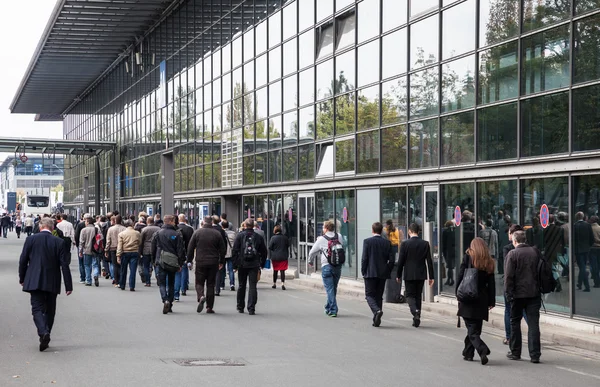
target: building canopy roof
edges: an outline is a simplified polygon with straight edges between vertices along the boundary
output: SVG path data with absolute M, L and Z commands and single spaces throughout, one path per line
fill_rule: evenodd
M 56 6 L 10 107 L 12 113 L 38 114 L 41 119 L 59 118 L 80 95 L 114 63 L 119 60 L 120 56 L 152 27 L 177 1 L 173 0 L 58 0 Z

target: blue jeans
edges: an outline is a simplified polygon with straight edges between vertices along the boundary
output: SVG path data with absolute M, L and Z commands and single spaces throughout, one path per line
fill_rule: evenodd
M 151 255 L 143 255 L 142 259 L 143 269 L 143 273 L 146 280 L 146 284 L 150 285 L 151 283 L 150 267 L 151 263 Z
M 327 302 L 325 306 L 325 312 L 329 314 L 338 314 L 338 308 L 336 299 L 337 291 L 338 284 L 341 276 L 341 266 L 334 267 L 328 264 L 322 267 L 322 276 L 323 282 L 327 295 Z
M 83 258 L 85 271 L 85 281 L 88 285 L 92 283 L 92 276 L 97 277 L 99 274 L 99 261 L 97 256 L 84 254 Z M 93 274 L 92 272 L 93 269 Z
M 130 271 L 129 276 L 129 285 L 130 289 L 135 289 L 135 285 L 136 275 L 138 263 L 138 253 L 134 252 L 129 252 L 121 254 L 121 265 L 120 288 L 124 290 L 126 286 L 128 266 Z
M 230 287 L 234 287 L 235 285 L 235 274 L 233 268 L 233 260 L 231 259 L 227 259 L 226 262 L 225 266 L 229 276 Z
M 86 274 L 84 262 L 84 257 L 80 257 L 78 253 L 79 267 L 80 281 L 84 281 L 85 283 L 86 278 Z
M 160 265 L 156 265 L 155 268 L 162 302 L 168 301 L 172 303 L 174 299 L 174 293 L 175 273 L 166 271 L 161 268 Z
M 504 296 L 505 310 L 504 315 L 505 333 L 505 337 L 507 340 L 510 339 L 511 335 L 511 303 L 507 301 L 506 296 L 505 294 Z M 528 319 L 525 310 L 523 312 L 523 318 L 525 319 L 526 323 L 528 323 Z
M 178 300 L 180 297 L 180 292 L 188 291 L 189 279 L 189 270 L 187 266 L 188 265 L 184 265 L 180 271 L 175 273 L 174 286 L 174 298 Z
M 587 268 L 587 261 L 589 253 L 577 253 L 576 256 L 576 260 L 579 271 L 577 285 L 580 289 L 583 284 L 585 290 L 589 290 L 590 288 L 588 277 Z

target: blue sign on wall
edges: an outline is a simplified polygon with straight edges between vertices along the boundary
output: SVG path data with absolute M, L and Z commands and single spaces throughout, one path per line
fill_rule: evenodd
M 34 172 L 39 173 L 43 172 L 43 164 L 34 164 Z

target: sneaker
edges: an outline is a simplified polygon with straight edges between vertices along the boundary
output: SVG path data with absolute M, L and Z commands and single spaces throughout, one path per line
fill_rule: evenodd
M 182 291 L 181 294 L 181 296 L 186 296 L 186 294 L 187 296 L 186 291 Z M 147 285 L 150 286 L 150 285 L 151 284 Z
M 538 364 L 540 363 L 540 359 L 538 358 L 532 358 L 531 357 L 530 362 L 534 364 Z
M 80 280 L 79 283 L 81 284 L 85 284 L 85 280 Z
M 94 283 L 97 288 L 99 285 L 99 283 L 98 276 L 95 276 L 94 279 Z
M 176 302 L 179 302 L 179 298 L 174 298 L 175 303 Z
M 281 288 L 282 290 L 286 290 L 286 289 L 285 285 L 282 285 Z
M 198 305 L 197 309 L 197 313 L 201 313 L 203 311 L 206 300 L 205 297 L 202 297 Z
M 333 318 L 336 318 L 337 317 L 337 313 L 329 313 L 329 316 Z
M 90 286 L 91 288 L 92 284 L 90 283 L 85 283 L 85 286 Z
M 508 352 L 507 354 L 507 358 L 511 360 L 521 360 L 521 357 L 517 355 L 514 355 L 512 352 Z
M 233 291 L 235 291 L 235 286 L 230 286 L 230 290 Z
M 381 319 L 383 315 L 383 312 L 380 310 L 375 313 L 373 321 L 373 326 L 375 327 L 379 327 L 381 324 Z
M 413 318 L 413 323 L 412 325 L 417 328 L 420 326 L 420 312 L 417 312 L 415 316 Z
M 170 305 L 169 301 L 165 301 L 164 303 L 163 310 L 163 314 L 167 314 L 168 313 L 170 309 Z

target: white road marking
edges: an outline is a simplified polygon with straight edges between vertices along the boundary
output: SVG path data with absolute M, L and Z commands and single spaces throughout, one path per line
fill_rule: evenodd
M 440 334 L 432 332 L 427 332 L 428 334 L 439 337 L 454 341 L 462 343 L 464 341 L 448 336 L 447 336 Z
M 555 368 L 569 372 L 585 376 L 593 378 L 600 380 L 600 376 L 576 370 L 564 367 L 558 366 L 555 367 Z

